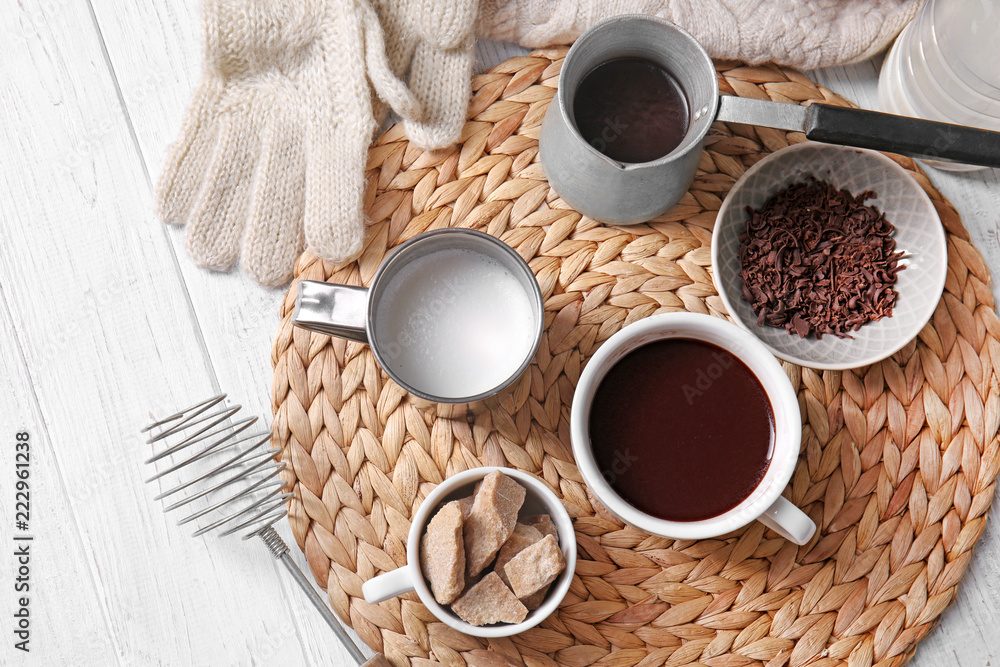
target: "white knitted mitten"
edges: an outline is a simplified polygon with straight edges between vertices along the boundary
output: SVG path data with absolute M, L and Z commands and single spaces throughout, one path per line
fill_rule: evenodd
M 445 147 L 457 141 L 464 123 L 470 92 L 470 80 L 474 59 L 475 40 L 473 30 L 478 11 L 478 0 L 375 0 L 384 29 L 390 64 L 395 75 L 402 76 L 408 72 L 408 84 L 424 111 L 419 119 L 404 119 L 403 124 L 407 136 L 415 145 L 428 149 Z
M 870 57 L 882 50 L 915 15 L 924 0 L 516 0 L 484 0 L 476 32 L 481 37 L 515 42 L 531 48 L 570 43 L 586 30 L 605 18 L 627 13 L 650 14 L 672 21 L 692 33 L 713 57 L 745 60 L 750 63 L 775 62 L 804 69 L 846 64 Z
M 276 286 L 290 281 L 294 263 L 306 241 L 318 256 L 340 263 L 360 253 L 364 234 L 362 202 L 367 151 L 375 128 L 365 64 L 377 73 L 379 91 L 401 115 L 418 116 L 420 106 L 401 82 L 391 76 L 376 14 L 365 0 L 328 1 L 323 0 L 206 0 L 203 8 L 205 47 L 202 79 L 193 96 L 178 139 L 171 145 L 157 188 L 157 207 L 164 222 L 187 225 L 186 246 L 197 265 L 217 270 L 229 270 L 239 255 L 242 268 L 261 285 Z

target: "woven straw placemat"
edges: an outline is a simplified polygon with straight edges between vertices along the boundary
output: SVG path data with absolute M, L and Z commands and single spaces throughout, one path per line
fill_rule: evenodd
M 366 248 L 358 262 L 335 268 L 306 253 L 297 263 L 296 278 L 367 285 L 386 252 L 422 231 L 447 226 L 475 227 L 501 238 L 527 259 L 538 278 L 546 308 L 545 332 L 535 362 L 515 388 L 472 419 L 447 419 L 419 406 L 380 370 L 367 346 L 308 332 L 290 325 L 296 283 L 286 297 L 273 351 L 274 432 L 294 492 L 289 517 L 293 533 L 334 610 L 396 665 L 706 665 L 710 667 L 903 664 L 950 603 L 984 527 L 1000 464 L 998 448 L 1000 332 L 986 266 L 954 210 L 909 159 L 896 158 L 930 194 L 948 232 L 949 267 L 944 297 L 919 338 L 880 364 L 845 372 L 820 372 L 785 364 L 799 397 L 804 421 L 802 455 L 786 495 L 820 525 L 815 539 L 799 548 L 755 523 L 717 540 L 662 540 L 624 526 L 593 503 L 573 462 L 568 433 L 568 409 L 581 368 L 600 343 L 626 324 L 657 312 L 684 310 L 724 316 L 710 276 L 709 236 L 721 199 L 744 170 L 771 151 L 805 138 L 797 133 L 717 123 L 707 141 L 696 182 L 680 204 L 656 222 L 630 227 L 605 227 L 569 209 L 549 189 L 537 158 L 538 127 L 557 84 L 564 48 L 506 61 L 474 80 L 475 94 L 459 148 L 429 154 L 409 145 L 399 127 L 390 128 L 370 151 L 367 208 L 371 221 Z M 571 591 L 556 613 L 536 628 L 509 639 L 481 640 L 457 633 L 433 618 L 412 594 L 371 606 L 360 597 L 363 580 L 404 564 L 409 518 L 432 487 L 450 474 L 479 465 L 506 465 L 533 472 L 551 485 L 573 515 L 580 552 Z M 723 93 L 787 102 L 847 103 L 794 70 L 720 63 L 717 67 Z

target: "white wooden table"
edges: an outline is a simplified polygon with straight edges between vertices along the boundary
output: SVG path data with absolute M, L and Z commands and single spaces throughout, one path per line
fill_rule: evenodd
M 5 3 L 0 20 L 0 443 L 0 664 L 73 665 L 347 665 L 349 658 L 298 589 L 259 544 L 207 537 L 194 540 L 164 516 L 143 483 L 146 448 L 138 432 L 152 414 L 160 416 L 224 388 L 252 413 L 269 416 L 270 352 L 282 291 L 262 290 L 239 273 L 211 274 L 194 267 L 183 251 L 182 231 L 161 226 L 153 212 L 151 186 L 198 76 L 200 56 L 197 0 L 154 2 L 143 0 L 27 0 Z M 990 524 L 953 605 L 912 663 L 919 667 L 1000 665 L 1000 529 Z M 15 573 L 14 438 L 20 430 L 31 434 L 30 654 L 14 650 Z M 1000 185 L 996 171 L 962 176 L 932 173 L 932 179 L 957 207 L 994 272 L 1000 271 Z M 866 107 L 874 104 L 877 63 L 811 73 L 823 83 Z M 491 65 L 519 49 L 491 43 L 480 45 L 481 66 Z M 293 545 L 286 526 L 279 532 Z

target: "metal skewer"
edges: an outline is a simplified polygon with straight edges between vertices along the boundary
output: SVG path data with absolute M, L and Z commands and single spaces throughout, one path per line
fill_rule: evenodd
M 364 667 L 389 665 L 380 652 L 369 660 L 363 654 L 290 556 L 288 547 L 272 526 L 287 515 L 287 500 L 292 494 L 284 490 L 285 484 L 280 475 L 287 465 L 275 459 L 281 450 L 269 447 L 270 434 L 262 431 L 250 432 L 258 417 L 247 417 L 233 421 L 242 406 L 225 404 L 226 394 L 220 394 L 153 423 L 142 430 L 151 434 L 146 443 L 164 448 L 145 461 L 149 466 L 168 458 L 170 465 L 146 479 L 149 484 L 173 475 L 180 480 L 153 499 L 162 500 L 180 494 L 163 508 L 168 513 L 187 506 L 191 513 L 178 520 L 178 526 L 193 522 L 198 527 L 192 534 L 196 537 L 217 529 L 223 536 L 241 532 L 244 540 L 259 536 L 273 556 L 283 564 L 356 662 Z M 208 525 L 200 525 L 198 519 L 206 521 Z

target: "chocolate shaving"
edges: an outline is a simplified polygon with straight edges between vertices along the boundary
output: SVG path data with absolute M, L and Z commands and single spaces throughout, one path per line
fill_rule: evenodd
M 818 339 L 828 333 L 845 339 L 865 324 L 891 315 L 897 296 L 894 286 L 898 272 L 906 267 L 898 263 L 903 253 L 895 250 L 894 227 L 876 207 L 863 203 L 877 195 L 869 190 L 856 197 L 826 182 L 811 178 L 806 182 L 796 183 L 775 194 L 758 210 L 747 207 L 748 221 L 740 239 L 739 256 L 742 280 L 742 298 L 751 304 L 759 326 L 783 327 L 788 332 L 804 338 L 812 334 Z

